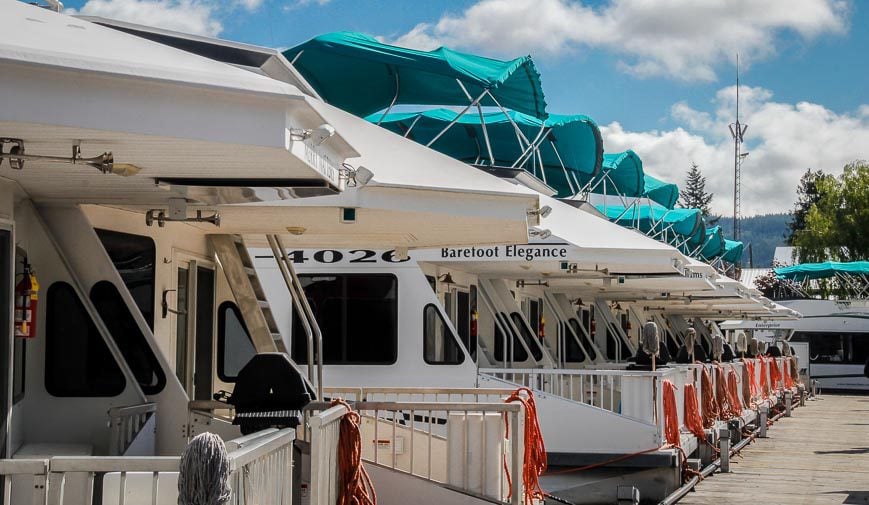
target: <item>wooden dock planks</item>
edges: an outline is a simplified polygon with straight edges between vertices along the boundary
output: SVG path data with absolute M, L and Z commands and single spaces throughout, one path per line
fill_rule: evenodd
M 731 461 L 731 474 L 717 473 L 701 482 L 696 489 L 679 501 L 680 505 L 723 505 L 761 504 L 766 505 L 869 504 L 869 396 L 849 396 L 828 394 L 806 403 L 806 407 L 795 409 L 793 417 L 783 418 L 768 430 L 768 438 L 753 442 Z

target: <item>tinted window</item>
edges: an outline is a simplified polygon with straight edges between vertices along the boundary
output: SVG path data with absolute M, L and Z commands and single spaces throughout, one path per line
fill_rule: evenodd
M 159 393 L 165 385 L 166 379 L 161 366 L 131 313 L 128 309 L 116 287 L 110 281 L 100 281 L 92 287 L 90 297 L 99 314 L 110 334 L 145 395 L 151 395 Z
M 46 297 L 46 327 L 45 386 L 48 393 L 54 396 L 65 397 L 115 396 L 125 389 L 125 378 L 73 288 L 65 282 L 56 282 L 48 289 Z
M 575 318 L 570 318 L 568 322 L 577 337 L 581 340 L 584 345 L 584 347 L 588 354 L 589 359 L 594 360 L 597 358 L 594 348 L 591 342 L 585 335 L 580 325 L 579 321 Z M 583 311 L 583 318 L 588 317 L 588 311 Z
M 841 333 L 819 332 L 795 332 L 791 340 L 796 341 L 809 341 L 810 362 L 815 363 L 846 364 L 853 364 L 864 365 L 869 357 L 869 333 Z
M 476 308 L 472 308 L 470 293 L 459 291 L 457 295 L 456 322 L 456 328 L 461 340 L 470 354 L 473 360 L 476 360 L 476 349 L 477 345 L 476 338 L 476 334 L 472 335 L 471 328 L 472 323 L 471 318 Z
M 155 272 L 155 261 L 156 255 L 154 241 L 148 237 L 107 230 L 97 229 L 96 232 L 119 274 L 147 323 L 153 331 L 154 324 Z
M 392 275 L 367 275 L 363 274 L 319 275 L 308 274 L 298 276 L 323 336 L 323 363 L 328 364 L 393 364 L 397 358 L 397 278 Z M 293 359 L 299 363 L 307 363 L 307 338 L 300 321 L 294 312 L 292 348 Z
M 423 309 L 423 319 L 424 361 L 429 364 L 461 364 L 464 360 L 464 355 L 458 342 L 434 304 L 429 304 Z
M 539 361 L 543 357 L 538 340 L 535 335 L 531 333 L 526 322 L 518 312 L 513 312 L 511 315 L 511 319 L 520 332 L 524 340 L 531 352 L 535 360 Z
M 512 360 L 508 359 L 507 361 L 524 361 L 528 359 L 528 355 L 517 335 L 513 334 L 506 317 L 503 313 L 499 313 L 496 317 L 500 325 L 495 324 L 495 359 L 499 361 L 505 361 L 505 349 L 509 359 L 509 344 L 505 339 L 501 331 L 501 327 L 505 328 L 505 331 L 509 332 L 512 340 Z
M 570 323 L 562 323 L 564 331 L 565 351 L 565 361 L 567 362 L 576 363 L 585 361 L 587 358 L 586 354 L 574 336 L 574 335 L 569 329 L 578 330 L 574 325 L 579 326 L 575 319 L 571 319 Z M 569 325 L 572 328 L 568 328 Z
M 218 377 L 225 382 L 234 382 L 239 372 L 256 353 L 254 345 L 238 308 L 233 302 L 225 301 L 219 306 L 218 313 Z
M 26 354 L 26 347 L 27 339 L 21 338 L 14 338 L 13 359 L 13 404 L 24 398 L 25 386 Z

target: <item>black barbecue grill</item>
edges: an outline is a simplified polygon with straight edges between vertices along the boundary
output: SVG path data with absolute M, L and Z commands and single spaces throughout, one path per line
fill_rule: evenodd
M 256 355 L 242 368 L 237 377 L 232 394 L 221 392 L 215 395 L 215 399 L 232 405 L 235 409 L 234 425 L 240 426 L 242 434 L 247 434 L 271 427 L 297 427 L 301 422 L 301 410 L 316 396 L 310 386 L 286 355 L 282 353 L 262 353 Z

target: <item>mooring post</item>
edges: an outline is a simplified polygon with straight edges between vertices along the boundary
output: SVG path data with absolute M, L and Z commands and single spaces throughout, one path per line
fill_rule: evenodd
M 792 411 L 792 406 L 793 396 L 792 392 L 788 390 L 789 391 L 785 391 L 785 417 L 791 417 Z
M 798 384 L 799 404 L 800 407 L 804 407 L 805 405 L 806 394 L 806 390 L 804 385 L 800 384 L 799 386 Z
M 769 408 L 765 403 L 759 407 L 759 438 L 766 438 L 767 434 L 768 412 Z
M 719 439 L 720 461 L 720 471 L 723 473 L 730 473 L 730 436 L 731 438 L 730 428 L 719 428 Z

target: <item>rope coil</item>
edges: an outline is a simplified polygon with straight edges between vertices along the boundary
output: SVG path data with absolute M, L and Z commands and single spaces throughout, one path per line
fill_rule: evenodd
M 544 442 L 538 419 L 536 405 L 532 391 L 526 387 L 521 387 L 515 391 L 506 399 L 504 403 L 520 402 L 524 408 L 524 454 L 522 475 L 524 491 L 524 504 L 533 505 L 535 500 L 544 500 L 545 494 L 539 482 L 539 477 L 547 470 L 547 456 Z M 509 492 L 508 499 L 512 496 L 512 482 L 505 454 L 504 461 L 504 468 L 507 479 Z M 509 440 L 509 424 L 505 415 L 506 436 Z
M 362 463 L 362 452 L 360 428 L 361 417 L 359 413 L 354 411 L 347 402 L 341 399 L 336 399 L 331 402 L 331 406 L 342 405 L 348 410 L 341 419 L 339 427 L 338 457 L 340 482 L 340 493 L 337 505 L 377 505 L 376 493 L 370 478 Z
M 662 380 L 664 427 L 664 432 L 666 441 L 670 446 L 681 448 L 681 439 L 679 427 L 678 413 L 678 409 L 676 397 L 676 386 L 669 380 Z
M 708 368 L 704 366 L 702 370 L 701 382 L 702 415 L 703 427 L 708 429 L 713 427 L 720 414 L 718 405 L 715 398 L 711 375 Z

